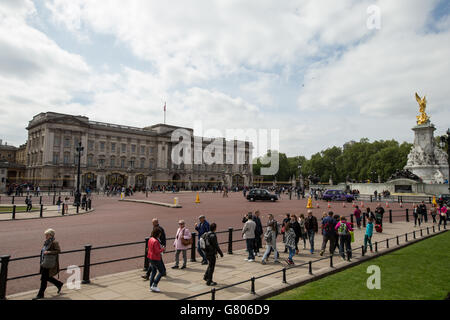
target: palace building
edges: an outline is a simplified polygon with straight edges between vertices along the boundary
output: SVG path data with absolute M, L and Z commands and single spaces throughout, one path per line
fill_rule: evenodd
M 230 187 L 252 185 L 252 151 L 253 147 L 251 143 L 237 140 L 227 141 L 223 138 L 223 160 L 210 164 L 194 162 L 194 142 L 193 129 L 163 124 L 158 124 L 143 128 L 92 121 L 87 117 L 51 112 L 35 115 L 28 125 L 28 140 L 26 144 L 25 181 L 41 186 L 41 189 L 54 188 L 72 189 L 76 187 L 78 153 L 76 149 L 80 142 L 84 149 L 81 153 L 81 187 L 102 190 L 108 186 L 131 186 L 139 189 L 172 185 L 189 190 L 194 187 L 223 185 Z M 192 135 L 191 162 L 178 164 L 172 162 L 172 150 L 179 143 L 171 141 L 172 132 L 180 128 Z M 202 151 L 213 141 L 207 138 L 195 137 L 195 141 L 201 138 Z M 226 161 L 225 156 L 232 146 L 233 162 Z M 198 156 L 199 147 L 196 151 Z

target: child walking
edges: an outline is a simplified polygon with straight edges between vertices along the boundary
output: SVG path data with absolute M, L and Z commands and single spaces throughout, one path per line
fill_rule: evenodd
M 371 253 L 372 251 L 373 253 L 372 243 L 371 241 L 373 233 L 373 218 L 371 217 L 369 217 L 367 227 L 366 225 L 366 230 L 364 238 L 364 252 L 367 252 L 367 245 L 369 245 Z

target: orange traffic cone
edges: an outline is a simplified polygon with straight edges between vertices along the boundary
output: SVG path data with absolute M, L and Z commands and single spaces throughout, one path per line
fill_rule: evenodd
M 345 207 L 346 209 L 345 203 L 344 201 L 342 204 L 344 209 Z
M 195 203 L 200 203 L 199 193 L 197 192 Z
M 316 204 L 316 208 L 320 208 L 318 201 Z
M 389 204 L 390 203 L 386 202 L 386 208 L 389 208 Z
M 331 208 L 330 202 L 328 202 L 328 208 Z
M 400 208 L 403 208 L 403 204 L 404 203 L 400 202 Z

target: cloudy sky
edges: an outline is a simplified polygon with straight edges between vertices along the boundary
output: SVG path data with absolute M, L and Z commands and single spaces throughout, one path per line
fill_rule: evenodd
M 163 104 L 167 102 L 167 124 L 193 127 L 196 120 L 201 122 L 205 133 L 206 129 L 217 129 L 225 134 L 225 129 L 280 129 L 280 150 L 290 156 L 301 155 L 307 156 L 331 146 L 366 137 L 371 140 L 392 139 L 411 142 L 418 108 L 413 93 L 426 94 L 428 102 L 427 111 L 437 129 L 436 134 L 442 134 L 450 124 L 450 2 L 445 0 L 385 0 L 381 1 L 319 0 L 290 1 L 242 0 L 167 1 L 75 0 L 0 0 L 0 139 L 15 145 L 25 143 L 27 135 L 25 128 L 32 116 L 47 111 L 86 115 L 92 120 L 141 127 L 163 122 Z M 368 28 L 367 23 L 376 21 L 373 11 L 367 8 L 374 5 L 380 9 L 380 28 Z

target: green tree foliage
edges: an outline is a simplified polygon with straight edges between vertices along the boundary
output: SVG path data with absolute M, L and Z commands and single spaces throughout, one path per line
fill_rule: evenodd
M 361 181 L 371 180 L 372 181 L 378 181 L 378 174 L 384 182 L 387 178 L 398 169 L 402 169 L 406 164 L 407 156 L 413 145 L 405 142 L 401 144 L 394 140 L 383 140 L 371 142 L 365 137 L 358 142 L 346 143 L 343 148 L 334 146 L 312 155 L 309 160 L 302 156 L 292 157 L 288 157 L 283 153 L 279 153 L 279 162 L 280 168 L 277 174 L 273 176 L 264 176 L 264 181 L 288 181 L 293 176 L 298 176 L 298 166 L 301 165 L 301 169 L 303 176 L 314 175 L 319 176 L 322 182 L 328 182 L 331 176 L 334 182 L 345 182 L 346 178 Z M 271 164 L 263 165 L 261 160 L 267 160 L 271 153 L 270 149 L 266 156 L 256 159 L 256 162 L 253 166 L 253 174 L 260 175 L 262 165 L 267 167 Z M 274 156 L 277 152 L 278 151 L 274 151 Z

